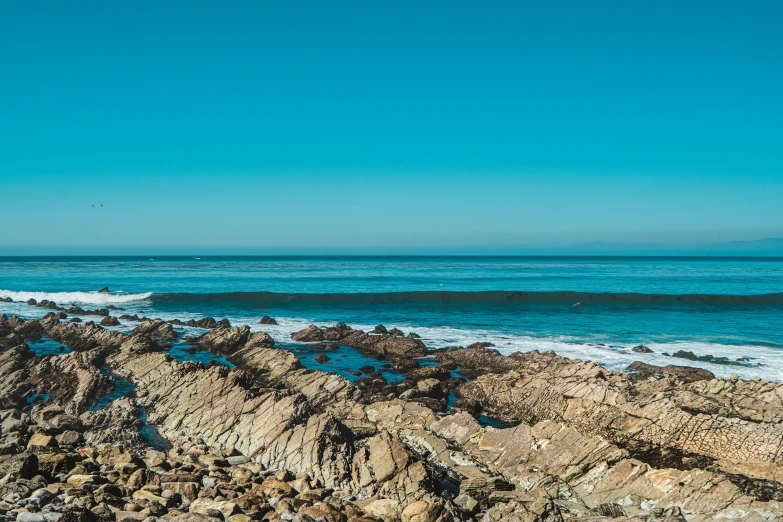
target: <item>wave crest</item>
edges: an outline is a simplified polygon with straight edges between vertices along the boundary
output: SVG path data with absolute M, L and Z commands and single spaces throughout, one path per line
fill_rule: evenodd
M 225 302 L 240 306 L 253 307 L 307 303 L 326 305 L 342 304 L 351 305 L 388 304 L 496 304 L 500 305 L 555 304 L 578 306 L 589 304 L 608 305 L 678 305 L 682 304 L 709 305 L 783 305 L 783 293 L 747 295 L 679 294 L 605 293 L 566 291 L 440 291 L 412 291 L 406 292 L 350 293 L 286 293 L 264 292 L 236 292 L 201 294 L 172 293 L 168 294 L 156 294 L 153 300 L 157 302 L 188 303 Z
M 118 304 L 143 300 L 148 298 L 154 294 L 152 292 L 140 293 L 112 293 L 86 292 L 48 292 L 26 291 L 15 291 L 0 289 L 0 298 L 10 298 L 15 301 L 26 301 L 30 299 L 34 299 L 39 302 L 43 300 L 53 301 L 59 304 L 94 304 L 101 305 Z

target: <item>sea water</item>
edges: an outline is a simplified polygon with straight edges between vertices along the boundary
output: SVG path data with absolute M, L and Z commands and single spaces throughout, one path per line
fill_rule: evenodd
M 184 320 L 209 316 L 229 319 L 233 325 L 249 324 L 254 331 L 263 330 L 308 361 L 316 353 L 290 344 L 290 334 L 311 324 L 327 326 L 340 321 L 365 330 L 380 324 L 419 334 L 429 348 L 465 346 L 474 342 L 492 342 L 501 353 L 549 349 L 568 357 L 597 361 L 609 369 L 621 371 L 635 360 L 661 365 L 676 364 L 705 367 L 717 374 L 783 380 L 783 258 L 547 257 L 200 257 L 88 257 L 0 258 L 0 298 L 52 300 L 63 306 L 73 303 L 86 308 L 113 305 L 124 309 L 111 315 L 143 313 L 148 317 Z M 368 362 L 350 353 L 326 353 L 333 360 L 321 366 L 349 376 L 353 366 Z M 18 303 L 0 303 L 0 312 L 38 318 L 48 311 Z M 681 350 L 703 356 L 725 357 L 739 364 L 730 366 L 667 356 Z M 278 320 L 277 327 L 257 324 L 263 314 Z M 654 351 L 650 354 L 633 353 L 632 348 L 641 343 Z M 108 285 L 110 294 L 96 292 Z M 129 329 L 136 324 L 126 323 L 120 328 Z

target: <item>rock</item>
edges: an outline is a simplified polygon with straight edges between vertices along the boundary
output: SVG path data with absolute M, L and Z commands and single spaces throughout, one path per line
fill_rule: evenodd
M 233 515 L 240 514 L 243 513 L 236 503 L 228 501 L 220 501 L 204 498 L 199 498 L 191 502 L 190 507 L 190 512 L 193 513 L 207 514 L 214 511 L 221 513 L 224 520 Z
M 171 517 L 166 519 L 167 522 L 222 522 L 222 518 L 208 516 L 198 513 L 186 513 Z
M 725 357 L 715 357 L 711 355 L 699 356 L 695 355 L 693 352 L 680 350 L 671 355 L 672 357 L 681 358 L 694 361 L 698 361 L 709 362 L 715 364 L 738 366 L 742 366 L 741 361 L 733 361 Z
M 33 513 L 25 511 L 17 513 L 16 520 L 18 522 L 48 522 L 42 513 Z
M 275 319 L 265 315 L 260 319 L 259 324 L 272 325 L 278 325 L 278 323 Z
M 247 343 L 251 336 L 249 327 L 245 325 L 241 327 L 231 328 L 216 328 L 205 334 L 192 340 L 193 343 L 203 347 L 210 351 L 221 354 L 230 354 Z M 270 347 L 274 344 L 269 337 Z
M 108 316 L 103 318 L 100 322 L 101 327 L 102 326 L 110 326 L 108 327 L 120 326 L 121 324 L 117 318 L 110 316 Z
M 315 356 L 315 360 L 320 363 L 326 363 L 330 361 L 331 360 L 327 355 L 323 353 L 320 353 Z
M 28 449 L 32 448 L 36 446 L 45 447 L 56 447 L 57 443 L 56 439 L 52 436 L 41 433 L 35 433 L 30 439 L 28 443 Z
M 158 339 L 170 342 L 177 341 L 178 337 L 171 324 L 165 322 L 161 320 L 155 320 L 153 321 L 145 320 L 142 324 L 133 329 L 133 335 L 145 335 L 154 339 Z
M 74 468 L 76 461 L 72 455 L 64 453 L 45 453 L 38 456 L 38 468 L 49 473 L 52 476 L 67 472 Z
M 103 287 L 102 289 L 98 290 L 98 293 L 110 293 L 108 287 Z
M 421 500 L 412 503 L 403 509 L 401 517 L 402 522 L 435 522 L 439 520 L 442 512 L 442 506 Z
M 632 351 L 636 353 L 653 353 L 653 351 L 647 347 L 643 345 L 639 345 L 632 348 Z
M 398 501 L 391 499 L 378 499 L 364 505 L 364 510 L 368 515 L 385 520 L 399 520 L 401 513 L 401 507 Z
M 625 369 L 628 371 L 643 373 L 650 373 L 656 375 L 668 374 L 676 376 L 687 382 L 693 382 L 701 380 L 711 380 L 715 378 L 713 373 L 705 369 L 683 366 L 669 365 L 662 367 L 652 365 L 641 362 L 634 362 Z
M 312 325 L 306 329 L 292 334 L 291 338 L 298 342 L 334 342 L 388 358 L 399 358 L 422 357 L 428 352 L 425 346 L 419 339 L 411 339 L 389 335 L 369 335 L 359 330 L 355 330 L 340 322 L 334 327 L 322 329 Z
M 74 415 L 61 414 L 56 416 L 52 420 L 52 424 L 59 429 L 64 431 L 68 430 L 78 432 L 84 431 L 84 427 L 80 418 Z
M 460 494 L 454 499 L 454 503 L 461 512 L 469 514 L 474 514 L 478 512 L 480 507 L 479 502 L 473 498 L 468 495 L 464 494 Z
M 162 482 L 161 486 L 164 491 L 169 490 L 177 493 L 187 500 L 192 501 L 198 498 L 198 494 L 200 489 L 200 484 L 196 482 Z
M 38 458 L 35 454 L 29 453 L 22 453 L 13 456 L 6 460 L 0 463 L 0 476 L 8 474 L 13 474 L 23 479 L 32 479 L 38 472 Z
M 94 483 L 96 479 L 96 475 L 80 474 L 71 474 L 67 480 L 67 484 L 72 487 L 78 488 L 87 483 Z
M 608 522 L 610 516 L 619 522 L 684 522 L 684 512 L 691 520 L 775 520 L 783 518 L 783 465 L 777 451 L 783 436 L 783 384 L 760 380 L 725 379 L 691 380 L 684 374 L 644 370 L 634 375 L 612 372 L 593 364 L 537 352 L 503 356 L 484 345 L 436 352 L 440 366 L 419 368 L 415 360 L 393 356 L 405 371 L 405 382 L 388 384 L 378 375 L 392 365 L 383 362 L 368 370 L 373 375 L 356 386 L 331 373 L 305 370 L 293 352 L 275 348 L 267 334 L 218 327 L 206 341 L 221 351 L 237 368 L 177 362 L 141 330 L 133 337 L 93 325 L 75 326 L 50 317 L 39 324 L 83 350 L 58 357 L 25 357 L 23 339 L 13 329 L 25 322 L 0 317 L 0 352 L 16 354 L 14 367 L 0 357 L 0 390 L 19 386 L 21 403 L 0 412 L 0 468 L 1 511 L 15 518 L 23 511 L 75 518 L 70 522 L 99 522 L 81 517 L 149 520 L 185 519 L 200 522 L 268 520 L 367 522 L 375 517 L 398 521 L 502 520 L 532 522 Z M 136 395 L 74 416 L 98 388 L 103 363 L 118 377 L 133 383 Z M 54 436 L 61 448 L 32 445 L 40 454 L 27 479 L 16 473 L 25 444 L 34 436 Z M 139 435 L 141 406 L 147 423 L 172 442 L 171 451 L 148 451 Z M 27 407 L 24 394 L 53 390 L 49 403 Z M 504 419 L 510 428 L 483 427 L 470 412 Z M 437 411 L 452 388 L 458 399 L 454 414 L 444 416 Z M 342 338 L 386 338 L 386 343 L 404 338 L 399 334 L 358 335 L 340 327 Z M 463 364 L 460 374 L 471 374 L 469 383 L 453 379 L 449 370 Z M 83 506 L 91 511 L 72 514 Z

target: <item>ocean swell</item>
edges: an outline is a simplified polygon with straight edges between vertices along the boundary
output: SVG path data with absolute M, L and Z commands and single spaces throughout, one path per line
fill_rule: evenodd
M 457 304 L 498 304 L 502 305 L 525 304 L 559 304 L 577 306 L 592 304 L 651 305 L 705 304 L 710 305 L 774 305 L 783 306 L 783 294 L 778 293 L 751 295 L 669 294 L 616 293 L 558 292 L 487 291 L 467 292 L 444 291 L 440 292 L 420 291 L 416 292 L 350 293 L 298 293 L 242 292 L 200 294 L 173 293 L 167 294 L 155 294 L 151 299 L 156 302 L 229 303 L 251 307 L 257 306 L 288 305 L 299 303 L 347 305 L 380 304 L 452 303 Z

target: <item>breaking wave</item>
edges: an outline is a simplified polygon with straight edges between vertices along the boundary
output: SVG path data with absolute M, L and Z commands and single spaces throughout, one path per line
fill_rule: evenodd
M 13 291 L 0 289 L 0 298 L 10 298 L 15 301 L 26 301 L 30 299 L 34 299 L 39 302 L 43 300 L 53 301 L 59 304 L 88 304 L 101 305 L 118 304 L 144 300 L 152 296 L 153 292 L 139 293 L 101 293 L 96 291 L 92 292 L 49 292 L 27 291 Z

